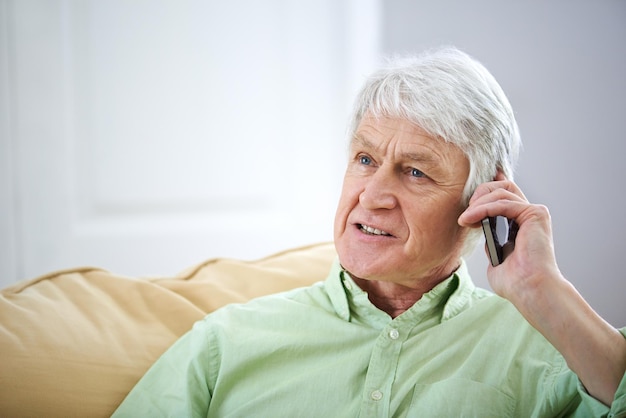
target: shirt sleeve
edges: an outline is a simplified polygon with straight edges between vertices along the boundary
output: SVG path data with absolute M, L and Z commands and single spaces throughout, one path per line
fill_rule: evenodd
M 126 397 L 112 416 L 117 418 L 126 417 L 206 417 L 211 399 L 208 378 L 210 367 L 210 348 L 204 327 L 204 321 L 198 321 L 188 333 L 184 335 L 166 351 L 148 371 Z
M 613 418 L 611 417 L 626 417 L 626 373 L 622 378 L 617 390 L 613 401 L 609 407 L 588 394 L 582 383 L 578 379 L 578 391 L 582 400 L 582 404 L 586 410 L 593 411 L 593 416 Z M 622 335 L 626 337 L 626 327 L 619 330 Z
M 626 417 L 626 373 L 622 378 L 617 390 L 609 412 L 608 417 Z M 619 330 L 626 339 L 626 327 Z

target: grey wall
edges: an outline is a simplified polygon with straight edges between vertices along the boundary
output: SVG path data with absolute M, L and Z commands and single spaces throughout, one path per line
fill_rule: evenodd
M 382 49 L 385 54 L 413 52 L 443 44 L 455 45 L 482 61 L 499 80 L 515 110 L 525 144 L 515 178 L 531 201 L 547 205 L 552 214 L 556 252 L 561 270 L 597 311 L 615 326 L 626 326 L 626 274 L 623 267 L 626 225 L 624 190 L 626 141 L 624 126 L 626 119 L 626 2 L 618 0 L 576 1 L 565 0 L 545 2 L 541 1 L 509 2 L 496 0 L 464 1 L 425 1 L 396 0 L 383 2 Z M 480 248 L 469 261 L 477 283 L 486 286 L 484 256 Z

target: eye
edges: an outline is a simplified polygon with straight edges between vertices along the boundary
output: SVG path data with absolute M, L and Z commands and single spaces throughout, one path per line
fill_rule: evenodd
M 359 163 L 363 165 L 370 165 L 372 162 L 371 158 L 365 155 L 362 155 L 358 157 Z
M 421 171 L 419 169 L 413 168 L 410 171 L 411 176 L 419 178 L 424 177 L 425 177 L 425 174 Z

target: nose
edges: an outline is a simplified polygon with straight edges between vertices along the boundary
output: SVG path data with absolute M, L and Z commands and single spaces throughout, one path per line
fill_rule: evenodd
M 383 209 L 392 209 L 397 206 L 396 189 L 396 180 L 394 174 L 381 167 L 372 175 L 367 178 L 363 189 L 359 197 L 359 202 L 363 208 L 370 210 Z

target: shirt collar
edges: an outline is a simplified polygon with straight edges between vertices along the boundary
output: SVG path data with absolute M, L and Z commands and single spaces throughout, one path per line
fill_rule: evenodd
M 460 267 L 449 277 L 440 283 L 427 293 L 408 310 L 397 318 L 415 320 L 426 314 L 438 314 L 442 322 L 452 318 L 470 306 L 475 287 L 469 274 L 466 263 L 462 260 Z M 369 323 L 374 326 L 381 327 L 385 326 L 392 320 L 387 314 L 374 306 L 369 300 L 366 293 L 356 284 L 336 259 L 333 264 L 325 285 L 329 296 L 336 312 L 341 318 L 347 321 L 353 321 L 357 320 Z

